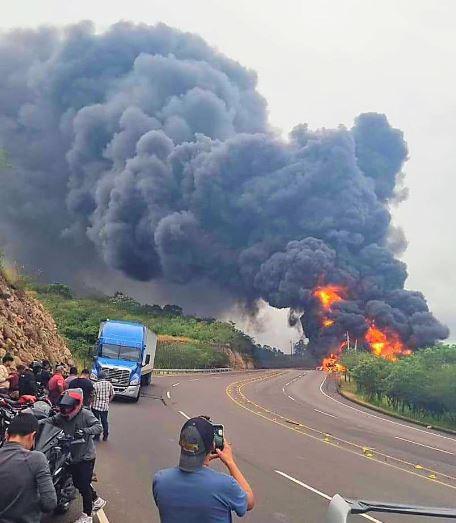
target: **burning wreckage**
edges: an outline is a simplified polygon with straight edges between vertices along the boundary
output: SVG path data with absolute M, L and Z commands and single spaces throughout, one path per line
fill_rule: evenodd
M 383 329 L 378 328 L 372 320 L 366 319 L 365 332 L 360 345 L 366 347 L 373 355 L 392 361 L 396 361 L 399 356 L 406 356 L 412 353 L 411 349 L 407 348 L 401 340 L 399 334 L 387 327 Z M 321 324 L 323 328 L 329 328 L 335 325 L 335 320 L 330 317 L 333 312 L 332 305 L 344 301 L 344 296 L 347 296 L 347 291 L 341 287 L 331 285 L 324 287 L 318 287 L 312 294 L 320 301 L 322 313 L 322 317 Z M 350 347 L 350 336 L 348 330 L 345 339 L 339 344 L 337 348 L 322 360 L 321 370 L 332 372 L 343 372 L 345 369 L 339 360 L 342 352 Z M 354 344 L 355 350 L 358 346 L 358 340 L 356 337 Z

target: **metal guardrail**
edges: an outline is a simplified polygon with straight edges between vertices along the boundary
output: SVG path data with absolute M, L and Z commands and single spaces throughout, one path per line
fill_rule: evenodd
M 232 368 L 218 368 L 196 369 L 156 369 L 152 372 L 157 375 L 178 374 L 182 374 L 205 373 L 218 373 L 229 372 L 233 370 Z

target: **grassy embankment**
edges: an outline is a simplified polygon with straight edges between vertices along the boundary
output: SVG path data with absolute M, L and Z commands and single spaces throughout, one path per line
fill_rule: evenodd
M 77 361 L 88 361 L 89 350 L 96 342 L 100 322 L 108 318 L 113 319 L 142 322 L 159 335 L 159 341 L 155 363 L 157 368 L 207 368 L 227 366 L 229 362 L 227 354 L 222 351 L 228 348 L 237 351 L 247 358 L 252 358 L 253 344 L 250 338 L 236 329 L 232 324 L 214 320 L 184 316 L 180 308 L 175 306 L 166 306 L 162 308 L 156 305 L 142 305 L 125 296 L 107 297 L 75 298 L 67 287 L 62 285 L 35 286 L 36 296 L 54 317 L 60 333 L 66 340 Z
M 342 361 L 347 369 L 346 376 L 341 378 L 341 388 L 347 395 L 379 408 L 386 412 L 427 425 L 456 430 L 456 346 L 446 345 L 420 350 L 408 357 L 404 357 L 396 362 L 390 362 L 361 351 L 356 352 L 350 351 L 343 356 Z

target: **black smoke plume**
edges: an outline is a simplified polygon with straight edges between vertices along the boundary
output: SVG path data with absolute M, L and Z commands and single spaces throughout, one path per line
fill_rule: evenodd
M 401 132 L 391 127 L 383 114 L 360 114 L 351 128 L 313 131 L 299 124 L 285 141 L 268 125 L 266 103 L 256 90 L 256 74 L 208 46 L 200 37 L 167 27 L 119 23 L 100 35 L 87 22 L 63 29 L 13 30 L 0 36 L 0 146 L 7 150 L 12 168 L 1 173 L 0 216 L 1 230 L 22 260 L 42 266 L 51 274 L 65 274 L 68 279 L 77 268 L 100 268 L 100 262 L 136 280 L 158 280 L 181 284 L 210 280 L 249 306 L 261 298 L 275 307 L 288 307 L 302 314 L 302 323 L 316 353 L 327 352 L 346 330 L 360 336 L 366 329 L 366 318 L 395 329 L 409 347 L 416 348 L 446 337 L 449 332 L 431 314 L 421 293 L 405 291 L 406 266 L 393 255 L 404 247 L 400 233 L 390 242 L 391 222 L 389 207 L 408 151 Z M 311 290 L 321 283 L 345 285 L 351 294 L 333 310 L 334 326 L 322 333 L 318 319 L 320 311 Z

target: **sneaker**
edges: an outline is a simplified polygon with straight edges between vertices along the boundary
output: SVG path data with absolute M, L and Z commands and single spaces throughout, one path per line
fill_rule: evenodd
M 84 513 L 80 514 L 82 515 L 73 523 L 93 523 L 93 518 Z
M 105 506 L 107 502 L 107 501 L 103 499 L 100 497 L 98 497 L 93 503 L 92 510 L 95 512 L 99 510 Z

